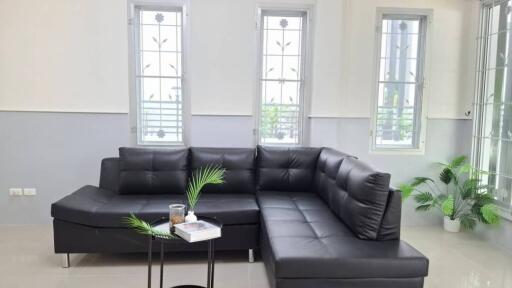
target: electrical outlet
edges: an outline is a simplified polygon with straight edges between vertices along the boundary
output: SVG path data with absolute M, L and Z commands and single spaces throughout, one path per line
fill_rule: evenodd
M 36 194 L 36 188 L 24 188 L 23 191 L 23 195 L 28 196 L 35 196 Z
M 22 196 L 23 194 L 23 189 L 21 188 L 10 188 L 9 191 L 9 195 L 12 196 Z

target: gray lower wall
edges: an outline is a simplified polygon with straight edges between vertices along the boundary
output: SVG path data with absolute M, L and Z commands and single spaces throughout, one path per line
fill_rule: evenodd
M 86 184 L 98 184 L 100 163 L 102 158 L 117 155 L 117 147 L 130 145 L 131 140 L 128 114 L 50 113 L 26 112 L 0 112 L 0 224 L 33 224 L 50 222 L 50 204 Z M 427 139 L 425 155 L 386 155 L 369 153 L 369 135 L 370 120 L 366 118 L 311 118 L 310 123 L 310 146 L 328 146 L 355 155 L 379 169 L 391 173 L 393 186 L 419 175 L 436 176 L 436 167 L 435 162 L 444 161 L 461 154 L 469 155 L 471 139 L 471 120 L 428 120 Z M 190 123 L 190 145 L 195 146 L 228 147 L 253 147 L 253 119 L 249 116 L 193 116 Z M 418 225 L 441 224 L 441 217 L 434 213 L 415 213 L 412 201 L 406 201 L 402 212 L 404 225 Z M 489 229 L 481 227 L 478 232 L 479 236 L 491 239 L 495 244 L 512 249 L 508 240 L 512 235 L 512 224 L 507 222 L 499 229 Z M 10 197 L 7 190 L 12 187 L 37 188 L 38 196 Z

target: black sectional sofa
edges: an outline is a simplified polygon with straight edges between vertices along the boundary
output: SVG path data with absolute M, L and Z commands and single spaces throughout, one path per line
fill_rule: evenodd
M 150 222 L 168 214 L 168 205 L 172 203 L 185 203 L 185 191 L 188 178 L 193 170 L 209 164 L 220 165 L 226 169 L 225 184 L 206 186 L 196 210 L 196 214 L 215 217 L 224 223 L 222 238 L 217 241 L 217 250 L 260 249 L 272 286 L 279 288 L 301 288 L 309 287 L 326 288 L 343 287 L 380 288 L 423 287 L 423 280 L 428 272 L 428 258 L 400 239 L 401 193 L 389 187 L 390 175 L 378 172 L 356 158 L 329 148 L 273 148 L 259 146 L 255 149 L 245 148 L 209 148 L 163 149 L 120 148 L 119 157 L 102 160 L 99 187 L 86 186 L 51 205 L 53 219 L 55 253 L 122 253 L 147 251 L 147 239 L 124 227 L 121 218 L 133 213 Z M 206 250 L 206 243 L 190 244 L 177 240 L 174 245 L 167 245 L 165 249 L 170 251 L 187 250 Z

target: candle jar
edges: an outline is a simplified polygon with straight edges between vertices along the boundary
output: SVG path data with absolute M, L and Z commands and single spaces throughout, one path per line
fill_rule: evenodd
M 185 205 L 181 204 L 171 204 L 173 205 L 169 205 L 170 213 L 169 215 L 170 227 L 172 227 L 177 224 L 184 223 L 185 221 Z

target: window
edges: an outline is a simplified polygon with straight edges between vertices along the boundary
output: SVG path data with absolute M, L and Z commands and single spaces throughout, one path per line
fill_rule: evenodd
M 424 141 L 422 135 L 423 123 L 422 108 L 424 81 L 424 71 L 427 15 L 401 14 L 387 14 L 383 13 L 379 19 L 377 46 L 378 63 L 377 72 L 377 95 L 376 104 L 374 109 L 372 141 L 374 150 L 399 149 L 420 150 Z
M 134 16 L 131 22 L 133 26 L 133 80 L 134 92 L 136 99 L 136 105 L 137 125 L 137 143 L 141 145 L 183 144 L 183 73 L 182 16 L 182 7 L 169 8 L 145 6 L 134 6 Z
M 487 172 L 482 176 L 484 184 L 488 185 L 493 191 L 498 204 L 509 211 L 512 206 L 512 77 L 511 63 L 512 51 L 511 34 L 512 24 L 511 1 L 482 1 L 481 25 L 479 35 L 479 48 L 474 123 L 474 133 L 473 160 L 476 167 Z
M 302 145 L 303 132 L 304 102 L 305 49 L 307 25 L 307 11 L 282 11 L 262 10 L 260 22 L 261 48 L 261 67 L 259 103 L 259 143 L 274 145 Z

